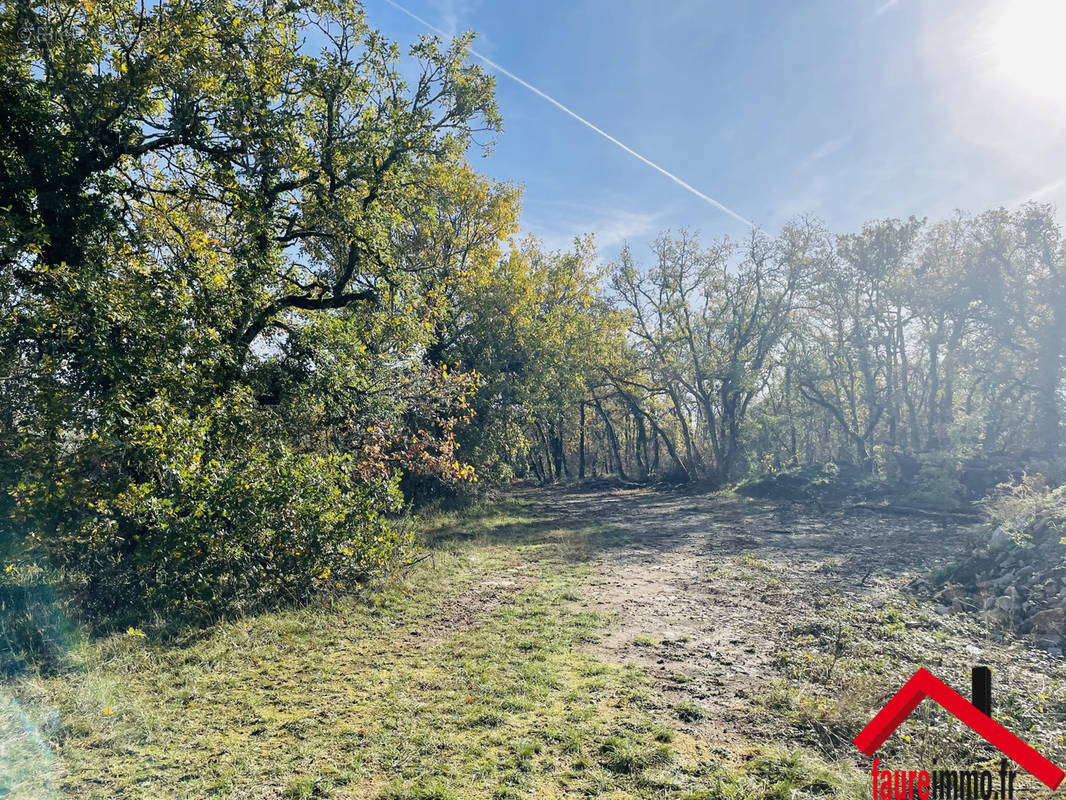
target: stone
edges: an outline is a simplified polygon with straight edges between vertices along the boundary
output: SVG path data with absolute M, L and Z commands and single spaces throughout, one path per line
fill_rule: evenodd
M 1005 612 L 1008 612 L 1012 610 L 1014 605 L 1014 599 L 1007 595 L 1002 595 L 996 599 L 995 604 L 996 608 Z
M 1014 572 L 1007 572 L 992 582 L 992 585 L 996 587 L 1004 587 L 1012 584 L 1015 582 L 1016 576 Z
M 1011 619 L 1007 611 L 997 607 L 984 612 L 982 615 L 986 623 L 993 626 L 1000 625 L 1005 625 L 1009 623 Z
M 990 536 L 989 543 L 990 550 L 1004 550 L 1010 542 L 1010 538 L 1006 532 L 1002 527 L 997 527 Z
M 1057 633 L 1061 631 L 1066 620 L 1066 610 L 1060 607 L 1044 609 L 1031 616 L 1025 623 L 1024 628 L 1026 632 L 1045 634 Z

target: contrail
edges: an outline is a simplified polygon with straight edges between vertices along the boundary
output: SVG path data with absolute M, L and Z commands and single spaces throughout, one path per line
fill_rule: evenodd
M 636 151 L 552 97 L 474 49 L 469 47 L 470 54 L 474 56 L 496 71 L 504 75 L 534 93 L 623 150 L 668 178 L 692 194 L 739 221 L 753 228 L 757 227 L 753 222 L 699 190 L 677 176 Z M 385 0 L 389 5 L 442 37 L 450 38 L 450 34 L 435 26 L 392 0 Z

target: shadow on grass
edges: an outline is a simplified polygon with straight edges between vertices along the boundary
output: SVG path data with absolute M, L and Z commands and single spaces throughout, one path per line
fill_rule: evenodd
M 461 512 L 451 512 L 435 519 L 429 519 L 422 532 L 422 544 L 429 549 L 443 549 L 470 542 L 476 542 L 498 546 L 522 548 L 552 547 L 563 560 L 573 563 L 590 561 L 601 553 L 631 546 L 641 540 L 639 533 L 614 520 L 605 519 L 599 514 L 567 514 L 545 502 L 536 502 L 524 497 L 511 497 L 490 505 L 476 506 Z

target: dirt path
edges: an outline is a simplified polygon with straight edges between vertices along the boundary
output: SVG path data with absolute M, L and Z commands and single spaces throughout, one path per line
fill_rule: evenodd
M 1066 701 L 1063 660 L 986 630 L 975 614 L 936 605 L 931 598 L 931 576 L 972 548 L 977 528 L 942 524 L 936 520 L 865 512 L 819 511 L 802 506 L 631 490 L 599 493 L 553 493 L 543 500 L 561 522 L 596 522 L 596 569 L 581 603 L 587 608 L 617 612 L 619 621 L 597 652 L 612 663 L 636 662 L 644 666 L 685 725 L 699 732 L 710 751 L 733 758 L 752 744 L 771 741 L 812 746 L 827 758 L 855 757 L 850 740 L 867 718 L 921 664 L 965 692 L 973 663 L 992 664 L 997 676 L 996 708 L 1027 730 L 1032 744 L 1065 761 Z M 923 735 L 936 740 L 938 726 L 949 722 L 927 713 Z

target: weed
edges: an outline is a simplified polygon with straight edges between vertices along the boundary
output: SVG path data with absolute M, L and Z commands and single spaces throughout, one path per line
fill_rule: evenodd
M 700 706 L 690 701 L 683 701 L 675 704 L 674 709 L 679 719 L 684 722 L 694 722 L 703 719 L 706 715 L 704 709 Z

